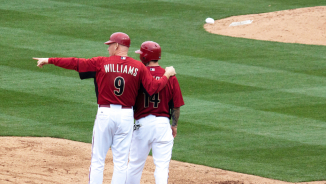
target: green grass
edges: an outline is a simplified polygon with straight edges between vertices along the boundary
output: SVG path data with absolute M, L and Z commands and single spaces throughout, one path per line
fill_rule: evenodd
M 38 136 L 57 137 L 90 143 L 97 106 L 92 79 L 80 81 L 77 72 L 46 65 L 43 69 L 38 69 L 32 57 L 83 57 L 108 56 L 107 46 L 103 44 L 113 32 L 121 31 L 127 33 L 131 38 L 130 57 L 138 58 L 134 51 L 138 49 L 141 43 L 147 40 L 157 41 L 162 46 L 162 59 L 160 63 L 163 67 L 172 65 L 176 68 L 186 106 L 182 106 L 178 132 L 173 151 L 173 159 L 193 163 L 292 182 L 326 180 L 326 155 L 326 117 L 323 113 L 326 109 L 326 46 L 320 46 L 271 42 L 229 37 L 207 33 L 203 28 L 204 20 L 208 17 L 219 19 L 231 16 L 276 11 L 288 9 L 326 5 L 325 1 L 319 0 L 281 0 L 221 0 L 217 1 L 209 0 L 142 0 L 137 2 L 129 0 L 116 1 L 60 0 L 35 0 L 15 1 L 3 0 L 0 5 L 0 136 Z

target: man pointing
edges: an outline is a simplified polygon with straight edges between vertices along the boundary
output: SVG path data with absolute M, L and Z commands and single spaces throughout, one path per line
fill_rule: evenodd
M 128 155 L 132 136 L 133 126 L 133 106 L 135 103 L 137 95 L 141 85 L 145 88 L 149 95 L 156 93 L 163 89 L 170 77 L 176 74 L 173 67 L 167 67 L 164 76 L 159 80 L 155 80 L 150 73 L 142 63 L 127 56 L 130 45 L 130 39 L 128 35 L 120 32 L 116 32 L 111 35 L 109 41 L 104 43 L 110 46 L 108 49 L 110 57 L 95 57 L 90 59 L 78 58 L 32 58 L 38 61 L 37 66 L 41 68 L 47 64 L 52 64 L 64 68 L 74 70 L 80 73 L 87 72 L 96 72 L 96 80 L 98 100 L 99 107 L 93 129 L 92 152 L 91 164 L 89 174 L 89 184 L 101 184 L 103 180 L 103 173 L 106 154 L 111 146 L 113 156 L 114 169 L 111 184 L 118 184 L 125 183 L 128 159 Z

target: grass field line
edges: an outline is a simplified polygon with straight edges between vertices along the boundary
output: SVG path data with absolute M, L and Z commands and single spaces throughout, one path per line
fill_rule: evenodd
M 285 71 L 264 67 L 247 65 L 243 64 L 232 63 L 225 61 L 217 60 L 213 60 L 205 58 L 200 58 L 189 56 L 180 55 L 168 53 L 163 53 L 162 59 L 160 62 L 161 64 L 166 66 L 169 65 L 173 65 L 176 69 L 177 74 L 191 75 L 192 76 L 206 78 L 214 80 L 218 80 L 220 76 L 237 76 L 253 74 L 268 73 L 279 73 Z
M 39 121 L 32 119 L 19 117 L 19 113 L 17 116 L 9 115 L 4 113 L 0 113 L 0 125 L 1 129 L 0 132 L 2 136 L 21 136 L 52 137 L 63 138 L 73 140 L 77 140 L 90 143 L 91 142 L 91 129 L 93 125 L 93 121 L 90 121 L 88 126 L 90 130 L 85 132 L 83 125 L 79 125 L 82 127 L 75 126 L 71 126 L 71 119 L 69 119 L 69 124 L 61 124 L 63 123 L 58 124 L 51 122 L 52 118 L 50 116 L 48 121 Z M 82 122 L 75 122 L 76 126 L 77 125 Z
M 183 107 L 184 111 L 182 112 L 183 116 L 182 119 L 186 121 L 191 120 L 200 124 L 215 126 L 224 125 L 236 125 L 242 126 L 242 128 L 246 128 L 246 124 L 251 126 L 247 128 L 252 128 L 251 125 L 257 129 L 264 128 L 269 129 L 275 126 L 281 126 L 284 128 L 295 126 L 302 126 L 320 128 L 326 128 L 325 121 L 322 121 L 310 118 L 305 118 L 276 112 L 272 112 L 245 107 L 238 106 L 224 103 L 215 102 L 188 97 L 184 97 L 185 102 L 187 105 Z M 195 117 L 200 114 L 204 116 L 199 119 Z
M 41 122 L 37 121 L 31 119 L 23 118 L 16 116 L 8 115 L 2 112 L 0 112 L 0 127 L 6 127 L 13 128 L 19 126 L 21 128 L 26 126 L 27 127 L 37 126 L 44 125 L 45 122 Z
M 318 87 L 299 88 L 285 89 L 280 90 L 286 92 L 291 93 L 304 94 L 302 95 L 308 96 L 319 97 L 326 98 L 326 86 L 320 86 Z
M 46 0 L 41 1 L 37 0 L 24 0 L 24 4 L 18 1 L 8 1 L 5 3 L 1 4 L 0 9 L 17 11 L 18 10 L 22 12 L 31 13 L 35 13 L 35 15 L 39 15 L 55 17 L 61 17 L 59 18 L 65 17 L 65 19 L 70 19 L 68 18 L 75 15 L 81 17 L 91 17 L 95 14 L 92 12 L 97 11 L 110 12 L 110 14 L 117 13 L 123 13 L 125 16 L 130 15 L 135 15 L 135 12 L 131 13 L 127 11 L 122 11 L 115 8 L 114 7 L 115 4 L 120 4 L 122 3 L 112 2 L 108 3 L 108 6 L 102 7 L 89 4 L 76 3 L 70 2 L 69 3 L 60 1 Z M 67 11 L 67 9 L 71 10 L 76 9 L 79 11 Z M 55 11 L 57 13 L 51 13 L 51 11 Z M 90 23 L 96 22 L 96 19 Z M 69 15 L 68 17 L 64 15 Z M 77 19 L 72 19 L 75 21 Z M 37 6 L 34 5 L 37 4 Z
M 246 75 L 239 75 L 231 77 L 227 77 L 223 76 L 219 77 L 220 82 L 221 81 L 227 82 L 249 86 L 262 88 L 269 89 L 278 89 L 280 90 L 296 88 L 303 88 L 307 89 L 313 87 L 313 88 L 322 86 L 326 86 L 326 81 L 324 77 L 315 76 L 301 73 L 297 73 L 286 71 L 281 72 L 273 73 L 265 73 Z M 296 93 L 296 91 L 291 91 L 291 93 Z
M 311 94 L 307 95 L 299 93 L 294 93 L 284 92 L 280 90 L 263 90 L 256 89 L 248 91 L 237 91 L 229 93 L 223 91 L 221 92 L 218 91 L 214 94 L 210 94 L 208 91 L 208 94 L 196 95 L 196 92 L 187 96 L 199 99 L 209 101 L 213 101 L 225 104 L 228 104 L 241 107 L 247 107 L 252 109 L 270 112 L 277 112 L 282 114 L 297 115 L 301 117 L 307 117 L 313 119 L 325 121 L 322 111 L 324 105 L 325 107 L 325 98 L 321 97 L 317 94 Z M 297 111 L 299 113 L 294 113 Z
M 42 97 L 48 97 L 80 103 L 92 105 L 97 105 L 96 100 L 93 80 L 80 80 L 76 71 L 76 77 L 68 77 L 51 74 L 50 73 L 38 72 L 10 67 L 0 65 L 0 73 L 1 83 L 0 88 L 3 89 L 20 92 L 38 95 Z
M 40 13 L 39 11 L 35 11 L 39 9 L 44 11 L 44 9 L 50 9 L 54 7 L 68 7 L 66 6 L 74 7 L 78 7 L 87 6 L 85 5 L 74 3 L 68 3 L 55 1 L 47 0 L 40 1 L 38 0 L 25 0 L 24 3 L 18 2 L 20 1 L 6 1 L 6 3 L 3 3 L 0 8 L 2 9 L 11 10 L 15 10 L 15 11 L 24 9 L 25 10 L 29 10 L 31 11 Z M 39 5 L 36 8 L 35 4 Z
M 2 27 L 0 25 L 0 30 L 2 34 L 0 35 L 1 41 L 1 45 L 6 46 L 10 46 L 16 48 L 21 48 L 50 53 L 64 55 L 70 55 L 71 57 L 80 55 L 84 55 L 86 53 L 92 53 L 93 57 L 108 54 L 106 50 L 107 49 L 104 43 L 105 41 L 101 42 L 89 41 L 89 40 L 73 38 L 68 36 L 54 35 L 41 32 L 37 32 L 18 28 Z M 36 57 L 48 57 L 46 56 L 33 56 Z M 40 39 L 40 37 L 43 38 L 45 39 Z M 26 59 L 31 59 L 30 57 Z
M 196 124 L 218 128 L 228 129 L 236 132 L 240 132 L 248 134 L 253 134 L 268 137 L 278 138 L 282 139 L 306 144 L 321 145 L 326 145 L 325 141 L 326 137 L 324 133 L 326 130 L 326 125 L 324 121 L 314 120 L 316 119 L 305 118 L 274 112 L 269 112 L 257 110 L 245 107 L 241 107 L 233 105 L 213 102 L 194 98 L 184 97 L 186 105 L 182 110 L 182 116 L 180 116 L 180 120 Z
M 52 53 L 52 56 L 56 54 L 61 56 L 66 54 L 66 57 L 87 57 L 89 58 L 99 56 L 110 56 L 107 50 L 108 46 L 103 43 L 108 40 L 98 41 L 94 41 L 83 39 L 76 38 L 68 36 L 57 35 L 40 32 L 33 31 L 20 28 L 16 28 L 6 27 L 0 26 L 0 32 L 2 33 L 0 36 L 1 41 L 1 45 L 5 47 L 8 46 L 16 48 L 20 48 L 43 52 L 48 53 Z M 133 53 L 140 48 L 137 46 L 132 46 L 129 48 L 129 52 L 134 56 L 140 56 Z M 44 57 L 51 57 L 49 56 L 41 56 Z M 36 57 L 42 57 L 40 56 L 33 56 Z M 39 39 L 43 37 L 45 39 Z
M 309 87 L 314 87 L 326 86 L 326 78 L 320 76 L 310 75 L 303 73 L 294 72 L 287 70 L 274 69 L 266 67 L 246 65 L 242 64 L 230 63 L 226 61 L 214 60 L 203 58 L 197 58 L 189 56 L 185 56 L 173 54 L 165 53 L 167 59 L 162 60 L 160 64 L 169 65 L 173 65 L 176 69 L 177 74 L 199 77 L 205 79 L 215 80 L 233 83 L 242 85 L 251 86 L 268 89 L 283 89 L 302 88 L 309 89 Z

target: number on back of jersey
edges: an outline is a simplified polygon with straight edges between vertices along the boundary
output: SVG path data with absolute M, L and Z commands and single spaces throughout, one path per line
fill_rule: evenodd
M 149 103 L 153 103 L 153 106 L 154 108 L 158 108 L 159 102 L 160 104 L 159 93 L 155 94 L 151 96 L 147 95 L 149 94 L 144 93 L 144 107 L 147 108 L 149 107 Z
M 116 77 L 114 81 L 114 85 L 117 90 L 114 90 L 114 94 L 117 96 L 121 96 L 122 95 L 124 91 L 125 81 L 123 77 L 119 76 L 117 77 Z

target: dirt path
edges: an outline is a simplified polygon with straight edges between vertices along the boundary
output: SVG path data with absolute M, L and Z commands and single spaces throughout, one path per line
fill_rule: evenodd
M 312 7 L 266 13 L 237 16 L 235 16 L 219 20 L 215 20 L 214 24 L 205 24 L 204 27 L 207 31 L 211 33 L 235 37 L 239 37 L 262 40 L 274 41 L 290 43 L 295 43 L 319 45 L 326 45 L 326 6 L 319 6 L 317 7 Z M 229 26 L 233 23 L 234 24 L 241 22 L 249 21 L 252 20 L 252 24 L 245 24 L 234 26 Z
M 21 184 L 68 184 L 87 183 L 88 179 L 88 171 L 90 163 L 91 149 L 91 144 L 84 143 L 61 139 L 49 138 L 15 137 L 0 137 L 0 184 L 10 184 L 14 183 Z M 172 184 L 225 184 L 288 184 L 290 183 L 255 176 L 227 171 L 204 166 L 180 162 L 172 160 L 170 166 L 169 183 Z M 153 173 L 155 168 L 153 162 L 152 157 L 148 157 L 142 177 L 141 184 L 151 184 L 155 183 Z M 104 176 L 104 183 L 109 183 L 113 172 L 112 157 L 111 151 L 109 151 L 106 161 Z M 326 182 L 310 182 L 310 184 L 326 184 Z

